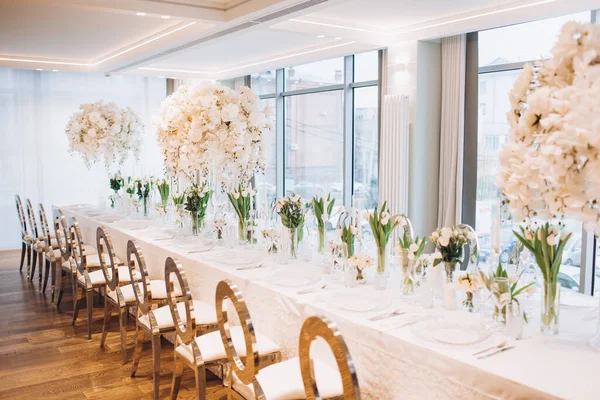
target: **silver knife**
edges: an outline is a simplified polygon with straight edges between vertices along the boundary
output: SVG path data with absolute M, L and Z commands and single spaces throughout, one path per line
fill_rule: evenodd
M 261 268 L 265 266 L 262 264 L 257 264 L 259 265 L 255 265 L 243 267 L 242 267 L 235 269 L 239 271 L 244 270 L 248 270 L 260 268 Z
M 489 353 L 481 356 L 477 357 L 477 359 L 483 359 L 499 353 L 515 348 L 515 346 L 508 346 Z

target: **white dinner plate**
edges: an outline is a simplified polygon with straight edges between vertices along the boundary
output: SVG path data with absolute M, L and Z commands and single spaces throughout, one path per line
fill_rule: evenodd
M 291 266 L 281 268 L 268 278 L 268 283 L 278 286 L 293 288 L 298 288 L 312 285 L 318 282 L 322 278 L 319 270 L 313 268 L 297 267 Z
M 458 320 L 426 320 L 414 325 L 412 332 L 416 337 L 433 342 L 457 346 L 466 346 L 478 343 L 488 338 L 493 332 L 482 324 L 477 322 Z
M 146 221 L 142 220 L 124 220 L 116 222 L 114 224 L 121 228 L 125 229 L 134 230 L 139 230 L 147 228 L 150 224 Z
M 341 310 L 359 313 L 365 313 L 383 309 L 389 305 L 389 301 L 386 299 L 378 297 L 363 296 L 355 294 L 347 294 L 332 299 L 335 306 Z
M 228 255 L 223 255 L 214 261 L 229 266 L 240 267 L 253 264 L 260 262 L 260 257 L 258 257 L 254 254 L 232 254 Z

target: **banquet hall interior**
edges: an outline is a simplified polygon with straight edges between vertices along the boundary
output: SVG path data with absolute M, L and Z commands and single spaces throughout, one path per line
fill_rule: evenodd
M 528 399 L 600 399 L 600 179 L 600 0 L 2 0 L 0 10 L 0 399 Z

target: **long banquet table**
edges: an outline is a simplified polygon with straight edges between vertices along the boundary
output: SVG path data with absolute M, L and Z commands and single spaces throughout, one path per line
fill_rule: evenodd
M 79 206 L 57 206 L 68 218 L 77 217 L 86 243 L 95 243 L 95 232 L 98 226 L 105 226 L 111 236 L 116 255 L 125 259 L 127 240 L 135 239 L 143 251 L 151 278 L 163 278 L 165 257 L 174 256 L 183 264 L 194 297 L 214 304 L 214 292 L 218 281 L 227 278 L 237 284 L 244 293 L 256 329 L 281 345 L 285 359 L 296 355 L 299 332 L 304 319 L 315 314 L 325 315 L 337 324 L 347 344 L 356 366 L 361 392 L 365 398 L 378 399 L 543 399 L 547 398 L 600 399 L 600 381 L 599 377 L 600 354 L 589 347 L 587 342 L 595 331 L 596 321 L 593 308 L 561 307 L 561 334 L 553 338 L 535 334 L 514 343 L 516 348 L 479 361 L 472 355 L 475 351 L 495 344 L 499 339 L 493 336 L 474 346 L 456 346 L 439 344 L 422 338 L 414 328 L 417 318 L 436 320 L 462 319 L 468 321 L 476 316 L 460 311 L 446 311 L 438 307 L 426 310 L 414 305 L 415 312 L 373 322 L 363 313 L 351 313 L 336 308 L 332 302 L 336 297 L 351 294 L 373 298 L 385 297 L 397 304 L 407 301 L 400 298 L 398 288 L 392 287 L 384 292 L 376 292 L 371 284 L 352 289 L 330 282 L 325 289 L 320 289 L 321 284 L 312 284 L 318 289 L 311 293 L 298 294 L 298 288 L 274 285 L 268 279 L 276 271 L 315 268 L 311 263 L 280 265 L 266 256 L 263 268 L 241 270 L 218 261 L 227 253 L 249 251 L 242 249 L 228 249 L 217 247 L 208 252 L 190 253 L 190 248 L 181 246 L 176 238 L 169 240 L 157 238 L 165 228 L 150 220 L 146 229 L 130 229 L 120 224 L 125 217 L 112 222 L 97 210 Z

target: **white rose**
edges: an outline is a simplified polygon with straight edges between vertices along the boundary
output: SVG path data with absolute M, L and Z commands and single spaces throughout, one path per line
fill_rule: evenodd
M 441 247 L 445 247 L 448 246 L 450 238 L 448 237 L 443 236 L 438 239 L 438 243 Z
M 452 229 L 447 227 L 445 227 L 441 229 L 441 233 L 440 231 L 442 237 L 450 238 L 452 234 Z

